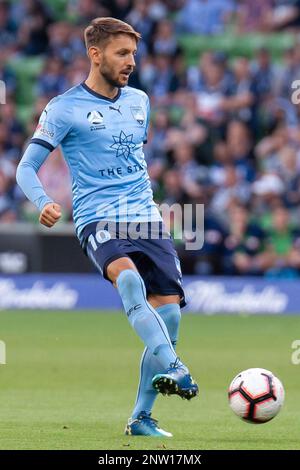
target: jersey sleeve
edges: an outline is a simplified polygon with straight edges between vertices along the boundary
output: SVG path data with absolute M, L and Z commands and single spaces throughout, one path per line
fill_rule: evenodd
M 143 140 L 144 145 L 145 144 L 147 143 L 148 133 L 150 121 L 150 102 L 148 96 L 146 98 L 146 121 L 145 132 Z
M 35 143 L 31 143 L 27 148 L 17 168 L 16 177 L 17 182 L 20 187 L 29 200 L 36 205 L 40 212 L 46 204 L 54 201 L 50 198 L 46 193 L 37 175 L 38 170 L 47 158 L 49 154 L 49 150 L 40 146 Z
M 68 110 L 64 101 L 59 96 L 50 101 L 40 116 L 39 122 L 30 142 L 39 144 L 51 151 L 57 147 L 67 135 L 71 128 L 71 120 L 70 118 L 71 114 Z

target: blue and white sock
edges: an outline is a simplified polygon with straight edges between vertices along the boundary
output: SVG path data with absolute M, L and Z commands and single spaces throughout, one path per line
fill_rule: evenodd
M 162 369 L 165 370 L 170 366 L 170 363 L 175 362 L 177 356 L 172 345 L 167 328 L 164 322 L 161 318 L 148 302 L 146 296 L 146 291 L 144 283 L 140 275 L 134 270 L 129 269 L 121 272 L 116 281 L 117 287 L 123 303 L 124 308 L 130 323 L 136 332 L 150 351 L 157 359 Z
M 163 371 L 157 359 L 148 348 L 145 348 L 141 359 L 140 368 L 140 380 L 134 409 L 131 417 L 136 419 L 142 410 L 150 414 L 158 393 L 152 386 L 152 379 L 154 375 Z M 156 309 L 167 327 L 174 349 L 178 339 L 178 334 L 181 315 L 179 304 L 166 304 Z

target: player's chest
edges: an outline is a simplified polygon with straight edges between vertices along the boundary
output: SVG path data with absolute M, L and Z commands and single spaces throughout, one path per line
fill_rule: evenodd
M 73 129 L 81 143 L 86 142 L 100 142 L 108 144 L 112 143 L 117 139 L 129 139 L 139 145 L 144 140 L 146 125 L 146 111 L 142 103 L 133 104 L 121 103 L 109 103 L 103 104 L 91 103 L 90 105 L 79 108 L 75 111 L 73 125 Z

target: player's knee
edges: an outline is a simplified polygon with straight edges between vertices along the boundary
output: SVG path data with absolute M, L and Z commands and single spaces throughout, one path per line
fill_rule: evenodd
M 144 284 L 138 272 L 132 269 L 125 269 L 119 274 L 116 280 L 116 284 L 119 291 L 120 295 L 126 294 L 127 297 L 132 299 L 143 290 L 144 292 Z
M 174 340 L 176 345 L 177 336 L 178 334 L 178 330 L 181 318 L 181 312 L 180 307 L 177 303 L 175 304 L 166 304 L 161 306 L 156 309 L 158 313 L 161 317 L 166 325 L 172 341 Z
M 157 311 L 164 321 L 169 331 L 170 330 L 175 330 L 178 328 L 181 318 L 181 313 L 180 308 L 178 304 L 168 304 L 160 306 L 156 309 Z
M 169 304 L 172 305 L 172 308 L 168 311 L 167 316 L 167 323 L 173 326 L 173 328 L 178 328 L 181 318 L 181 312 L 180 308 L 178 304 Z
M 136 270 L 135 266 L 131 259 L 127 257 L 123 257 L 115 260 L 108 264 L 106 271 L 107 276 L 114 284 L 116 287 L 116 281 L 120 274 L 125 270 Z

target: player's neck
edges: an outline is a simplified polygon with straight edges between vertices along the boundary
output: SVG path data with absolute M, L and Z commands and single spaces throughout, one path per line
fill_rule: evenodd
M 85 84 L 92 90 L 97 93 L 110 99 L 114 99 L 117 95 L 119 91 L 118 87 L 115 87 L 109 84 L 105 79 L 98 75 L 95 78 L 95 74 L 90 73 L 86 80 L 85 79 Z

